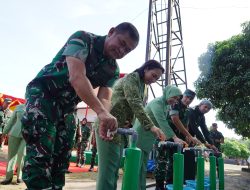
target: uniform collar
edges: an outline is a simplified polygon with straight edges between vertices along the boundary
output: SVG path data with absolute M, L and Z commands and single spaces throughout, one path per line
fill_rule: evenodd
M 200 115 L 205 115 L 200 111 L 199 106 L 196 106 L 195 108 L 196 112 Z
M 103 54 L 104 47 L 104 43 L 107 36 L 97 36 L 99 37 L 95 38 L 93 43 L 95 51 L 97 51 L 98 54 Z

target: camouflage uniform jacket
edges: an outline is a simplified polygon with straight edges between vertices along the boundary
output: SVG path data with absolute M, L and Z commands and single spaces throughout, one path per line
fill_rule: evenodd
M 189 118 L 188 120 L 189 113 L 188 115 L 188 110 L 187 106 L 184 105 L 180 99 L 179 102 L 176 104 L 170 107 L 170 108 L 167 114 L 168 114 L 168 121 L 170 126 L 173 130 L 178 138 L 185 140 L 185 137 L 181 133 L 176 127 L 172 121 L 171 116 L 174 115 L 178 114 L 180 120 L 186 129 L 188 130 L 188 126 Z
M 115 80 L 119 78 L 119 68 L 116 62 L 116 60 L 107 58 L 103 55 L 104 43 L 107 36 L 99 36 L 89 33 L 82 31 L 78 31 L 71 36 L 66 43 L 62 48 L 57 54 L 50 64 L 46 65 L 38 74 L 28 85 L 27 89 L 33 90 L 32 92 L 28 90 L 28 93 L 34 93 L 33 91 L 42 89 L 43 93 L 43 98 L 50 99 L 59 105 L 61 110 L 65 113 L 69 113 L 74 111 L 75 106 L 81 101 L 74 90 L 69 81 L 69 76 L 68 69 L 66 61 L 66 56 L 74 57 L 81 60 L 85 62 L 86 70 L 86 74 L 92 85 L 94 89 L 99 86 L 102 87 L 112 87 L 115 81 Z
M 134 72 L 127 75 L 123 78 L 119 79 L 116 83 L 113 88 L 113 92 L 111 100 L 112 107 L 110 113 L 117 118 L 118 123 L 118 127 L 122 129 L 125 124 L 125 121 L 133 122 L 134 117 L 137 118 L 145 129 L 148 130 L 154 125 L 152 121 L 144 110 L 143 102 L 145 85 L 144 81 L 140 78 L 138 72 Z M 120 142 L 120 136 L 116 135 L 115 134 L 114 141 L 116 142 Z
M 4 126 L 6 125 L 8 121 L 11 116 L 11 112 L 8 108 L 4 110 L 2 106 L 0 106 L 0 134 L 2 134 Z
M 80 126 L 81 128 L 82 141 L 88 141 L 89 137 L 90 137 L 91 131 L 90 127 L 86 125 L 82 125 Z

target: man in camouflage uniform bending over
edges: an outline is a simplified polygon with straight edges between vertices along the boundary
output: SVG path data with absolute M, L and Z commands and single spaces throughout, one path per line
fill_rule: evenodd
M 137 29 L 131 24 L 125 22 L 111 28 L 106 36 L 99 36 L 83 31 L 78 31 L 71 36 L 66 43 L 54 58 L 50 64 L 46 65 L 28 85 L 26 91 L 26 112 L 22 120 L 24 126 L 22 132 L 27 145 L 27 152 L 23 172 L 23 179 L 26 185 L 29 190 L 46 189 L 62 189 L 65 183 L 65 172 L 68 167 L 68 162 L 73 139 L 72 135 L 68 135 L 71 129 L 66 122 L 67 116 L 73 113 L 76 106 L 81 100 L 87 104 L 95 111 L 100 122 L 100 137 L 106 140 L 110 139 L 106 136 L 108 128 L 112 131 L 117 128 L 117 120 L 109 112 L 110 98 L 112 92 L 110 88 L 119 77 L 119 69 L 116 60 L 122 58 L 137 46 L 139 39 L 139 35 Z M 99 87 L 97 97 L 93 91 L 95 87 Z

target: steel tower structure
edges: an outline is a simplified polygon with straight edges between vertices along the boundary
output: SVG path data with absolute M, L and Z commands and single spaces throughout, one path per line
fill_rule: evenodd
M 173 84 L 181 88 L 182 90 L 187 88 L 187 84 L 185 62 L 184 50 L 183 43 L 182 30 L 180 10 L 179 0 L 149 0 L 148 25 L 147 34 L 146 55 L 145 60 L 153 59 L 157 60 L 162 64 L 165 69 L 165 74 L 158 80 L 156 84 L 150 86 L 149 94 L 151 90 L 151 92 L 154 97 L 162 95 L 162 88 L 170 84 Z

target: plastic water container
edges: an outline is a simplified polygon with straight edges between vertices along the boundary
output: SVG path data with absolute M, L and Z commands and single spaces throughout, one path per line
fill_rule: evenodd
M 210 183 L 210 181 L 209 177 L 204 177 L 204 182 L 206 183 Z
M 190 187 L 194 188 L 195 190 L 196 186 L 196 181 L 194 180 L 185 180 L 187 186 Z
M 167 185 L 166 186 L 166 190 L 173 190 L 173 184 L 169 184 Z
M 186 186 L 182 189 L 185 190 L 195 190 L 195 189 L 191 187 Z
M 196 189 L 196 180 L 187 180 L 185 181 L 187 186 L 188 187 L 192 187 L 190 188 Z M 210 184 L 204 181 L 204 190 L 209 190 L 210 188 Z
M 204 180 L 204 182 L 210 184 L 210 178 L 209 177 L 205 177 Z M 220 180 L 216 179 L 216 183 L 220 182 L 218 181 Z
M 166 186 L 166 190 L 173 190 L 173 184 L 169 184 Z M 186 186 L 183 186 L 183 190 L 196 190 L 194 188 Z
M 210 184 L 204 182 L 204 190 L 210 190 Z

